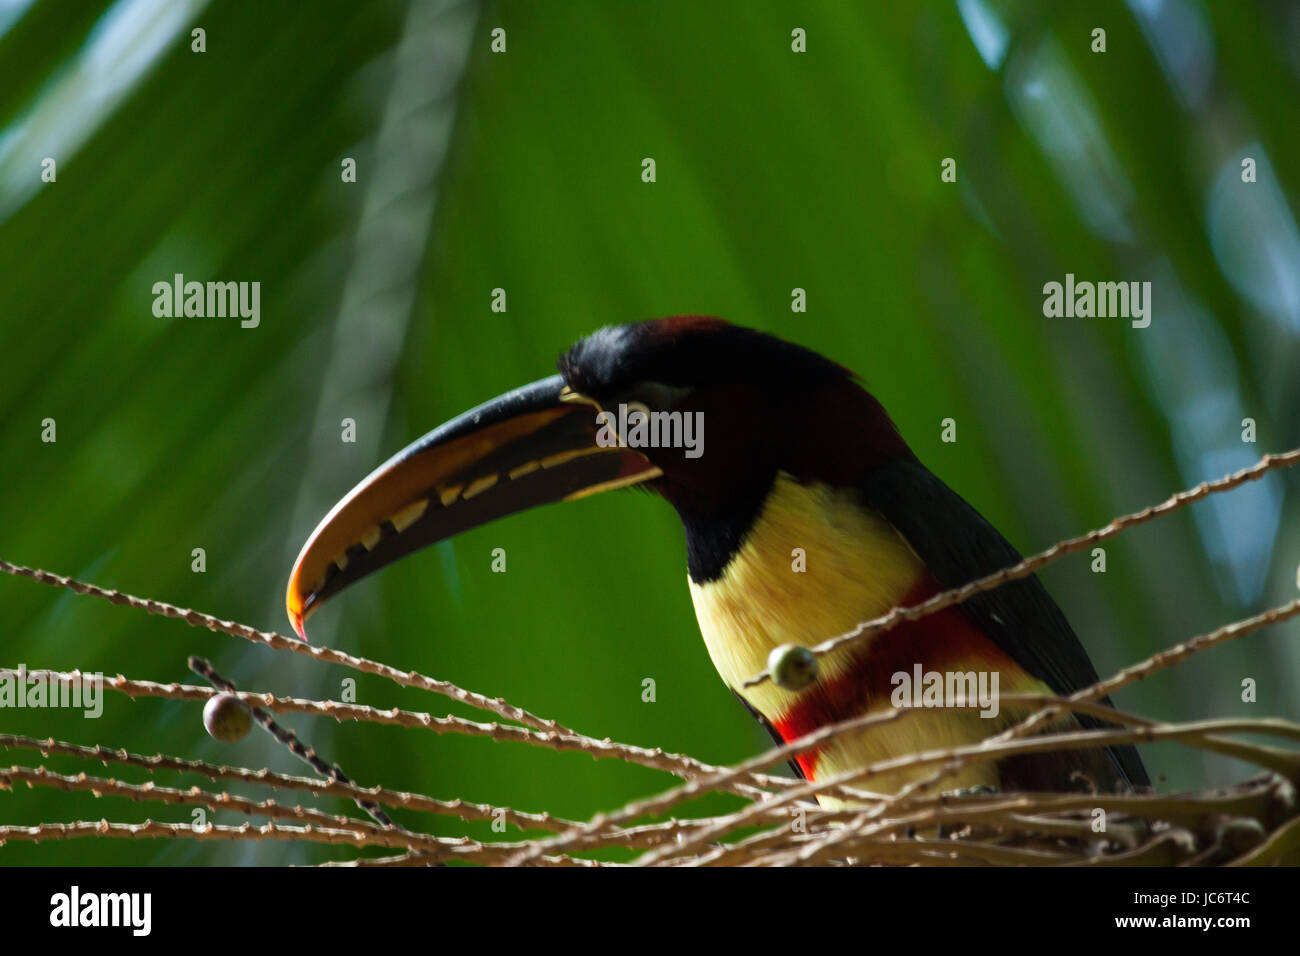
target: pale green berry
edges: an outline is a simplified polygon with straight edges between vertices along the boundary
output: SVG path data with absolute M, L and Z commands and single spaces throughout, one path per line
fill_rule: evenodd
M 768 659 L 768 668 L 775 683 L 786 690 L 798 691 L 812 684 L 817 679 L 818 665 L 817 658 L 808 648 L 795 644 L 785 644 L 773 649 Z

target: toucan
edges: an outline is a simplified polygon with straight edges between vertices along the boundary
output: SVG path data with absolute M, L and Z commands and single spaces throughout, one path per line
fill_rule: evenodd
M 1068 694 L 1096 682 L 1096 670 L 1066 618 L 1036 576 L 1020 579 L 822 657 L 812 682 L 798 689 L 768 681 L 747 687 L 776 648 L 814 646 L 871 619 L 1017 563 L 1021 556 L 988 521 L 917 459 L 882 406 L 849 370 L 809 349 L 710 316 L 678 316 L 602 328 L 572 346 L 558 358 L 558 374 L 511 391 L 439 426 L 393 456 L 352 489 L 319 523 L 296 558 L 287 589 L 287 612 L 300 637 L 308 617 L 347 586 L 409 553 L 487 522 L 540 505 L 638 485 L 673 505 L 683 526 L 689 589 L 704 642 L 720 677 L 777 741 L 789 741 L 827 724 L 896 707 L 901 675 L 996 674 L 999 693 Z M 795 770 L 813 781 L 917 751 L 979 742 L 1026 715 L 1022 710 L 937 705 L 874 724 L 797 756 Z M 1133 746 L 1028 755 L 969 765 L 950 780 L 953 789 L 1126 791 L 1150 786 L 1146 771 Z M 889 793 L 930 772 L 911 769 L 871 778 L 871 790 Z M 1066 716 L 1058 726 L 1099 726 L 1090 715 Z

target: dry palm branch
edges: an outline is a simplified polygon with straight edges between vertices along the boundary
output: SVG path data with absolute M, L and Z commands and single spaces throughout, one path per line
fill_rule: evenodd
M 123 800 L 240 813 L 249 819 L 242 825 L 101 819 L 0 826 L 0 843 L 81 838 L 300 841 L 352 847 L 350 859 L 329 865 L 408 866 L 460 861 L 491 865 L 578 866 L 639 865 L 1260 865 L 1300 863 L 1300 724 L 1278 718 L 1163 721 L 1102 707 L 1097 700 L 1198 653 L 1300 615 L 1300 598 L 1184 641 L 1070 696 L 1001 695 L 1000 706 L 1023 711 L 1024 720 L 976 745 L 927 751 L 878 762 L 815 783 L 767 773 L 802 752 L 878 722 L 910 719 L 910 708 L 870 714 L 825 727 L 731 767 L 714 766 L 688 756 L 589 736 L 509 704 L 424 675 L 207 615 L 0 560 L 1 571 L 291 653 L 387 678 L 397 684 L 445 696 L 485 712 L 486 720 L 239 690 L 198 657 L 189 665 L 207 684 L 163 684 L 120 676 L 103 678 L 106 691 L 206 704 L 218 697 L 232 703 L 312 768 L 303 776 L 71 742 L 0 733 L 0 745 L 16 763 L 0 760 L 0 790 L 22 785 Z M 681 781 L 666 791 L 583 821 L 358 784 L 284 725 L 296 713 L 512 741 L 631 763 L 667 772 Z M 1061 793 L 952 791 L 943 783 L 967 765 L 1011 755 L 1160 741 L 1212 752 L 1255 764 L 1262 773 L 1234 786 L 1178 793 Z M 878 634 L 1035 572 L 1066 555 L 1087 549 L 1132 527 L 1300 461 L 1300 449 L 1265 457 L 1248 469 L 1202 484 L 915 606 L 898 609 L 811 649 L 817 655 Z M 393 822 L 387 811 L 392 809 L 504 824 L 501 841 L 441 837 Z M 745 802 L 737 811 L 709 817 L 675 817 L 681 805 L 709 791 L 732 794 Z M 931 772 L 894 794 L 872 792 L 872 778 L 904 768 Z M 1109 728 L 1060 730 L 1052 721 L 1067 711 L 1106 719 Z M 103 773 L 58 774 L 42 762 L 55 755 L 104 767 Z M 352 799 L 366 816 L 330 813 L 308 804 L 321 796 Z M 82 672 L 25 671 L 28 679 L 72 681 Z M 263 788 L 270 794 L 260 801 L 229 792 L 230 784 Z M 1274 746 L 1243 739 L 1243 735 L 1273 738 Z

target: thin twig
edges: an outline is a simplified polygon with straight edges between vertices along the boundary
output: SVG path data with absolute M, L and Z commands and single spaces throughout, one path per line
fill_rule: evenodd
M 0 558 L 0 571 L 140 610 L 156 615 L 184 621 L 189 625 L 240 638 L 275 649 L 309 656 L 317 660 L 384 677 L 398 684 L 433 692 L 541 731 L 572 735 L 576 733 L 558 722 L 538 717 L 499 698 L 491 698 L 465 690 L 449 682 L 435 679 L 414 671 L 404 672 L 385 664 L 322 646 L 314 646 L 298 639 L 260 630 L 190 609 L 184 609 L 162 601 L 140 598 L 120 591 L 104 588 L 50 572 L 14 564 Z
M 211 780 L 230 780 L 282 789 L 308 792 L 315 796 L 326 795 L 350 799 L 367 798 L 387 806 L 454 816 L 467 821 L 489 821 L 498 820 L 523 830 L 538 829 L 558 831 L 577 824 L 544 812 L 535 813 L 461 800 L 444 801 L 422 794 L 393 790 L 379 786 L 365 787 L 312 777 L 300 777 L 275 772 L 265 768 L 257 770 L 213 764 L 161 754 L 141 755 L 99 746 L 90 747 L 68 743 L 49 738 L 43 740 L 18 735 L 0 734 L 0 748 L 34 750 L 46 755 L 56 753 L 100 762 L 106 766 L 112 763 L 141 767 L 151 773 L 161 770 L 202 775 Z
M 723 769 L 683 755 L 579 735 L 568 735 L 552 732 L 538 732 L 514 725 L 478 722 L 450 715 L 440 718 L 426 713 L 397 709 L 383 710 L 360 704 L 281 697 L 262 692 L 239 691 L 234 694 L 242 701 L 281 713 L 299 712 L 331 717 L 337 721 L 351 720 L 431 730 L 436 733 L 451 733 L 490 738 L 497 741 L 520 742 L 564 752 L 573 751 L 586 753 L 594 759 L 618 759 L 668 773 L 689 780 L 724 775 Z M 219 692 L 204 687 L 175 683 L 167 684 L 127 678 L 120 674 L 103 678 L 104 687 L 133 697 L 153 697 L 178 700 L 205 701 Z M 784 789 L 797 783 L 793 779 L 746 772 L 738 774 L 726 771 L 726 790 L 748 799 L 762 795 L 766 789 Z M 80 671 L 68 672 L 35 669 L 25 671 L 29 678 L 65 679 L 83 675 Z M 0 668 L 0 677 L 18 672 L 7 668 Z

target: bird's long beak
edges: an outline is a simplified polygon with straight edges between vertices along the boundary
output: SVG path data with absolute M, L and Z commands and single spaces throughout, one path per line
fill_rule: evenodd
M 568 389 L 559 375 L 522 387 L 478 407 L 431 431 L 384 463 L 340 500 L 313 531 L 296 560 L 287 589 L 287 611 L 297 633 L 305 638 L 304 622 L 325 600 L 354 582 L 407 554 L 495 519 L 542 504 L 576 498 L 653 479 L 661 473 L 643 454 L 626 447 L 598 445 L 597 403 Z

